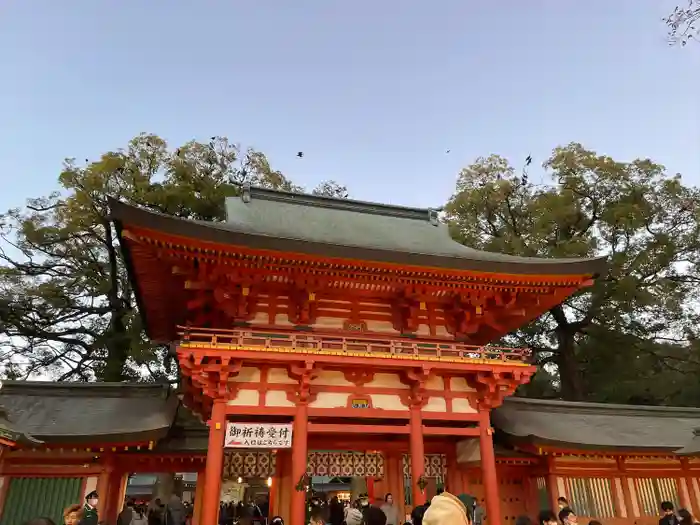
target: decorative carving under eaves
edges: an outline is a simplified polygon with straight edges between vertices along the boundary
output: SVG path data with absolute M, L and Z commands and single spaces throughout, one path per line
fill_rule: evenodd
M 298 389 L 292 392 L 287 392 L 287 398 L 296 404 L 307 404 L 315 400 L 317 395 L 311 388 L 311 381 L 318 376 L 320 369 L 315 366 L 314 362 L 309 359 L 301 363 L 291 363 L 288 369 L 288 373 L 290 377 L 297 379 L 298 383 Z
M 520 370 L 513 370 L 515 371 L 501 372 L 497 371 L 481 372 L 466 377 L 467 383 L 476 391 L 472 399 L 472 403 L 477 410 L 490 410 L 498 407 L 502 404 L 504 399 L 514 393 L 518 386 L 527 382 L 532 374 L 532 371 Z

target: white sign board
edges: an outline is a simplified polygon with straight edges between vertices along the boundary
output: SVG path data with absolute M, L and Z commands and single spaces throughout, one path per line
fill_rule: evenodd
M 250 448 L 277 449 L 292 448 L 292 424 L 242 423 L 228 423 L 227 427 L 224 447 L 229 448 Z

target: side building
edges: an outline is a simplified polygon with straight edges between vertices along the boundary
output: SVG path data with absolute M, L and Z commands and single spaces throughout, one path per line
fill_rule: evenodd
M 179 402 L 178 394 L 158 385 L 9 382 L 0 391 L 0 402 L 13 426 L 35 433 L 31 440 L 19 440 L 0 457 L 0 525 L 15 525 L 37 515 L 48 515 L 58 523 L 64 506 L 82 501 L 87 493 L 96 489 L 100 495 L 100 518 L 113 524 L 123 503 L 129 476 L 139 479 L 165 473 L 193 473 L 197 482 L 184 488 L 184 499 L 194 504 L 194 525 L 202 523 L 209 427 Z M 651 525 L 657 523 L 659 502 L 666 500 L 697 513 L 700 509 L 700 452 L 691 444 L 694 429 L 700 427 L 700 409 L 613 405 L 509 398 L 493 412 L 495 462 L 502 524 L 512 523 L 522 514 L 533 516 L 543 508 L 556 508 L 557 497 L 565 497 L 583 519 L 597 519 L 605 523 Z M 411 507 L 410 463 L 408 446 L 350 455 L 355 462 L 348 462 L 348 453 L 342 449 L 309 453 L 308 475 L 323 477 L 323 489 L 333 488 L 328 477 L 349 475 L 361 480 L 375 502 L 391 491 L 407 513 Z M 468 492 L 485 504 L 485 496 L 478 437 L 446 436 L 451 448 L 426 447 L 423 496 L 430 498 L 441 487 L 457 493 Z M 269 501 L 273 512 L 282 511 L 285 488 L 295 485 L 283 450 L 229 449 L 225 452 L 220 499 L 225 501 L 229 493 L 240 499 L 244 487 L 269 484 Z M 139 498 L 147 497 L 145 485 L 134 492 Z

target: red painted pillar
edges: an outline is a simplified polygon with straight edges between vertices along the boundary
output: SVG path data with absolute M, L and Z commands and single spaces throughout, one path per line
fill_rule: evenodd
M 486 509 L 488 522 L 492 525 L 501 525 L 500 502 L 496 468 L 495 456 L 492 437 L 492 430 L 490 425 L 489 412 L 485 411 L 480 413 L 479 430 L 480 428 L 480 448 L 482 476 L 486 502 Z
M 208 450 L 204 476 L 206 491 L 203 498 L 203 507 L 201 513 L 201 525 L 216 525 L 218 521 L 218 515 L 220 500 L 226 426 L 226 403 L 222 400 L 215 400 L 213 405 L 209 428 Z
M 306 473 L 307 467 L 308 405 L 302 402 L 298 404 L 294 420 L 293 432 L 292 455 L 292 490 L 290 523 L 297 524 L 301 524 L 305 523 L 306 513 L 306 491 L 297 491 L 296 487 L 300 480 Z
M 275 452 L 275 470 L 272 477 L 272 484 L 269 488 L 269 514 L 268 518 L 274 517 L 277 513 L 278 498 L 277 495 L 279 490 L 283 472 L 283 463 L 279 453 Z
M 446 484 L 446 490 L 454 495 L 460 495 L 463 491 L 461 487 L 461 479 L 457 457 L 456 443 L 449 443 L 446 452 L 447 469 Z
M 422 427 L 422 416 L 419 405 L 410 407 L 410 441 L 411 465 L 412 507 L 424 504 L 426 500 L 424 492 L 419 489 L 418 482 L 420 478 L 424 473 L 424 447 Z
M 375 494 L 375 478 L 372 476 L 367 476 L 366 479 L 367 492 L 368 500 L 371 505 L 376 505 Z

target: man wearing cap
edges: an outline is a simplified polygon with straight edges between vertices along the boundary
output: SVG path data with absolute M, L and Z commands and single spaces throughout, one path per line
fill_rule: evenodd
M 80 522 L 80 525 L 98 525 L 98 514 L 97 510 L 98 500 L 98 495 L 97 491 L 91 491 L 86 497 L 86 502 L 83 509 L 83 516 Z

